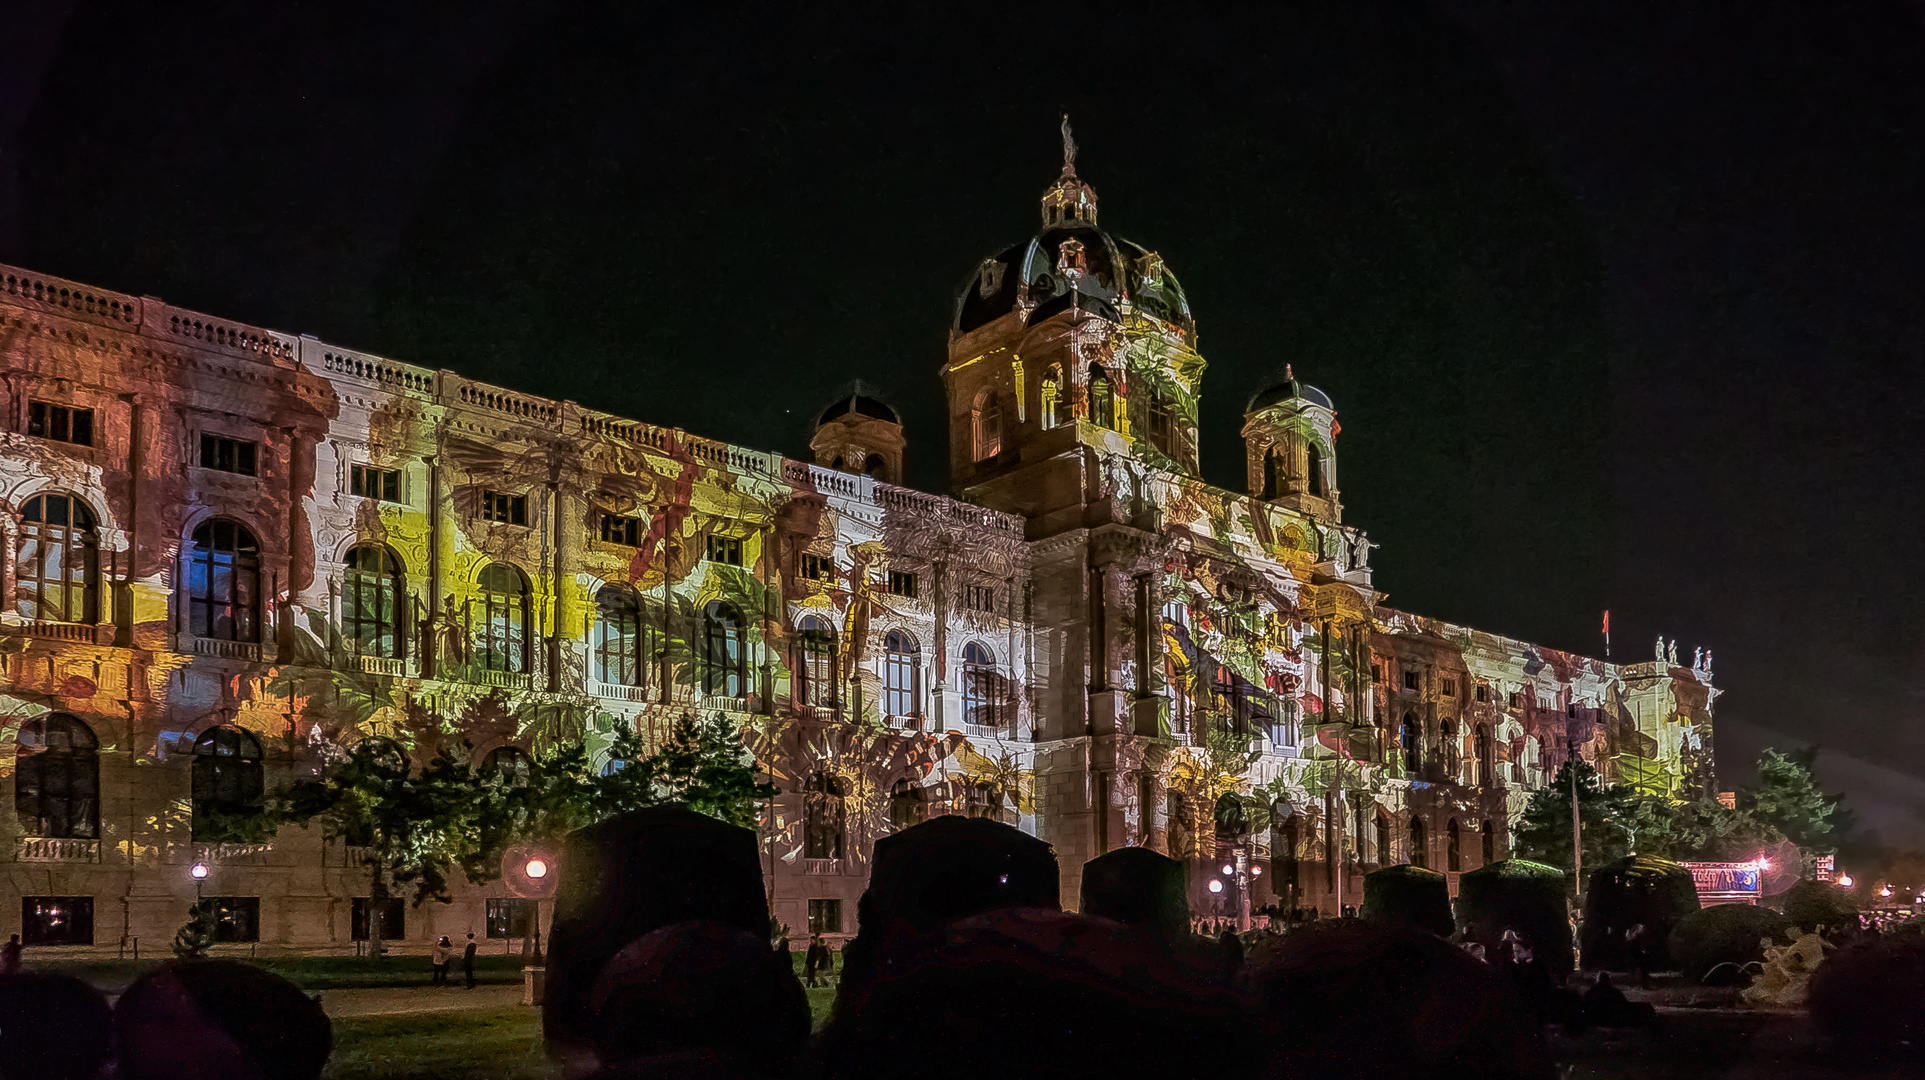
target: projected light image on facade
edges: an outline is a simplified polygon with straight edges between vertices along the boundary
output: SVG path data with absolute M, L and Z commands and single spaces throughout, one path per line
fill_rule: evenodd
M 1338 406 L 1292 374 L 1248 398 L 1246 491 L 1216 489 L 1198 475 L 1197 402 L 1207 370 L 1184 289 L 1157 252 L 1104 231 L 1067 139 L 1062 174 L 1043 196 L 1040 233 L 981 262 L 959 295 L 945 364 L 951 498 L 901 487 L 904 454 L 938 442 L 865 393 L 842 395 L 821 411 L 808 463 L 22 270 L 0 267 L 0 502 L 5 539 L 0 730 L 6 903 L 37 944 L 167 939 L 204 863 L 230 937 L 304 945 L 347 943 L 369 886 L 340 839 L 316 829 L 245 838 L 231 828 L 265 793 L 383 737 L 420 759 L 465 740 L 477 760 L 507 770 L 569 744 L 601 756 L 622 727 L 659 739 L 684 714 L 724 715 L 779 790 L 765 824 L 778 919 L 847 934 L 875 839 L 936 814 L 994 816 L 1055 845 L 1071 907 L 1086 858 L 1134 844 L 1191 859 L 1197 910 L 1224 913 L 1223 861 L 1247 859 L 1252 904 L 1354 904 L 1364 872 L 1405 861 L 1455 874 L 1507 856 L 1508 819 L 1576 753 L 1615 781 L 1678 797 L 1712 791 L 1709 660 L 1607 663 L 1389 608 L 1372 577 L 1369 540 L 1342 517 Z M 511 893 L 497 882 L 406 913 L 409 941 L 493 926 Z

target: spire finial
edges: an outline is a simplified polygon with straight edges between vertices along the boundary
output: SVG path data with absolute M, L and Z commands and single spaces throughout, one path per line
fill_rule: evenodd
M 1286 363 L 1286 379 L 1294 380 L 1293 365 L 1289 363 Z
M 1064 160 L 1062 176 L 1066 178 L 1075 176 L 1074 162 L 1078 147 L 1073 139 L 1070 122 L 1067 112 L 1063 112 L 1061 131 L 1063 140 Z

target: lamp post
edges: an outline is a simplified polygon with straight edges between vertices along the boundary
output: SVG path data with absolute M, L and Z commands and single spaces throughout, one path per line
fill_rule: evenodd
M 208 877 L 210 871 L 208 866 L 203 862 L 197 862 L 190 868 L 190 874 L 194 881 L 196 888 L 197 905 L 201 903 L 204 880 Z

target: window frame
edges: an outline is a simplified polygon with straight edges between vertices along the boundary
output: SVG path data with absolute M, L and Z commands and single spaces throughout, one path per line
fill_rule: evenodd
M 21 944 L 26 946 L 93 945 L 95 941 L 94 896 L 21 895 Z M 85 936 L 82 941 L 78 932 L 54 938 L 39 931 L 45 926 L 45 909 L 51 907 L 84 911 Z M 84 923 L 81 918 L 73 918 L 69 921 L 77 928 Z
M 349 476 L 349 494 L 354 497 L 398 505 L 405 505 L 402 487 L 403 470 L 398 468 L 386 468 L 358 462 L 350 463 Z
M 478 655 L 483 670 L 507 674 L 527 674 L 531 669 L 531 588 L 527 575 L 514 565 L 503 562 L 491 562 L 482 568 L 476 579 L 476 599 L 481 601 L 483 619 L 478 627 L 470 620 L 470 645 Z M 492 575 L 498 583 L 503 575 L 498 570 L 512 575 L 516 590 L 512 593 L 499 589 L 488 581 Z
M 230 517 L 212 517 L 198 524 L 185 547 L 187 566 L 183 581 L 187 595 L 186 623 L 189 635 L 204 639 L 259 644 L 262 636 L 261 585 L 263 554 L 258 537 L 243 523 Z M 223 530 L 229 530 L 231 546 L 223 548 L 219 542 Z M 224 592 L 218 587 L 224 577 L 228 584 Z M 223 632 L 221 618 L 226 618 L 229 628 Z
M 387 545 L 363 542 L 352 546 L 343 556 L 341 622 L 343 640 L 354 654 L 397 660 L 406 658 L 406 601 L 408 596 L 404 572 L 398 557 Z M 385 599 L 385 613 L 379 608 L 370 616 L 363 605 L 371 590 L 378 601 Z M 357 564 L 357 553 L 373 552 L 380 562 L 373 569 Z
M 970 640 L 962 649 L 960 700 L 964 723 L 987 729 L 1001 729 L 1007 726 L 1010 718 L 1003 691 L 1005 680 L 995 653 L 989 646 L 978 640 Z
M 743 538 L 717 533 L 710 533 L 707 538 L 705 547 L 707 560 L 714 563 L 739 567 L 745 566 L 745 558 Z
M 610 584 L 602 587 L 595 594 L 596 609 L 589 644 L 590 674 L 594 681 L 609 686 L 643 687 L 648 685 L 653 651 L 650 629 L 643 615 L 642 606 L 634 591 L 622 586 Z
M 800 703 L 815 708 L 835 708 L 838 704 L 838 636 L 832 624 L 818 616 L 808 615 L 796 623 L 796 662 L 794 673 L 800 685 Z
M 196 463 L 203 469 L 256 478 L 260 475 L 261 446 L 259 440 L 250 440 L 203 430 L 200 434 L 200 448 Z
M 887 571 L 886 586 L 887 592 L 891 595 L 907 599 L 919 599 L 919 575 L 917 571 L 892 570 Z
M 704 695 L 731 698 L 747 697 L 748 680 L 747 667 L 747 628 L 739 609 L 726 601 L 716 600 L 705 606 L 703 613 L 702 685 Z
M 493 489 L 483 489 L 479 494 L 476 519 L 494 524 L 527 527 L 527 493 L 513 494 Z
M 21 506 L 14 566 L 15 611 L 33 621 L 96 625 L 100 622 L 99 521 L 90 504 L 66 490 L 45 490 L 32 495 Z M 53 515 L 53 500 L 65 500 L 65 524 L 45 520 Z M 60 601 L 50 612 L 46 597 L 57 589 Z M 49 577 L 49 569 L 56 569 L 60 576 Z M 49 566 L 58 560 L 57 569 Z M 50 556 L 59 551 L 57 560 Z
M 16 817 L 23 834 L 31 839 L 100 839 L 99 740 L 88 724 L 70 713 L 51 712 L 22 723 L 18 731 L 13 781 Z
M 832 774 L 818 770 L 804 783 L 804 802 L 803 859 L 844 859 L 847 846 L 847 809 L 846 792 L 840 780 Z
M 488 940 L 512 940 L 530 937 L 538 901 L 516 897 L 488 897 L 484 909 L 484 937 Z
M 193 816 L 189 831 L 206 836 L 201 816 L 209 812 L 227 816 L 249 813 L 261 807 L 265 794 L 264 758 L 261 743 L 252 733 L 226 724 L 208 728 L 195 739 L 190 770 L 190 805 Z
M 920 675 L 921 671 L 919 642 L 907 630 L 893 629 L 884 634 L 882 682 L 884 713 L 892 717 L 915 717 L 921 715 Z
M 641 540 L 644 534 L 642 519 L 631 515 L 622 515 L 603 512 L 599 514 L 598 529 L 600 542 L 622 547 L 637 548 L 641 546 Z
M 96 410 L 91 406 L 79 406 L 30 397 L 28 402 L 27 422 L 23 432 L 30 437 L 71 445 L 95 448 Z M 75 437 L 76 426 L 85 428 L 85 438 Z M 57 427 L 65 434 L 58 434 L 53 431 Z M 77 426 L 76 420 L 85 420 Z

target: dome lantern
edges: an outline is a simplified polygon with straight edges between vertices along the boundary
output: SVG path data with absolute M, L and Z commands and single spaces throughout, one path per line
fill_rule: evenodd
M 1077 147 L 1072 136 L 1068 115 L 1064 114 L 1061 128 L 1064 147 L 1064 160 L 1060 177 L 1045 193 L 1042 199 L 1043 224 L 1046 228 L 1079 225 L 1095 227 L 1097 219 L 1097 200 L 1095 191 L 1076 175 L 1074 164 Z

